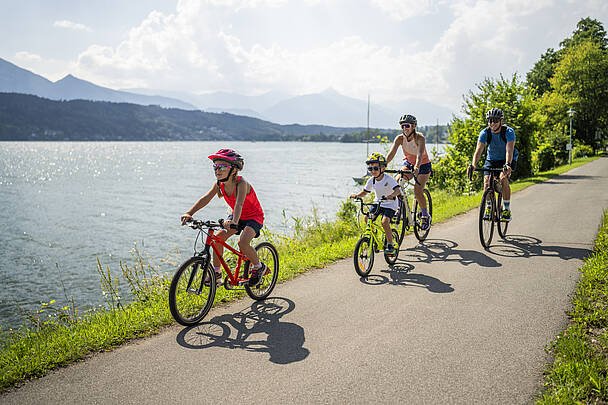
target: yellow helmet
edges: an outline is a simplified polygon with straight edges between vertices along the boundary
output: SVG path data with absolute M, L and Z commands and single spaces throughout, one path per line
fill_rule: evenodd
M 386 166 L 387 164 L 386 158 L 380 153 L 371 153 L 370 155 L 366 161 L 366 164 L 374 163 L 378 163 L 382 165 Z

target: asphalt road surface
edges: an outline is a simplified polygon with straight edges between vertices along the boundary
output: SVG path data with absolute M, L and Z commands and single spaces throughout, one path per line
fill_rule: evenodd
M 411 403 L 516 404 L 532 402 L 542 386 L 542 372 L 550 358 L 544 349 L 568 323 L 569 296 L 575 288 L 583 258 L 590 253 L 604 210 L 608 205 L 608 159 L 603 158 L 515 194 L 512 199 L 513 218 L 506 241 L 496 236 L 489 250 L 482 249 L 478 238 L 477 209 L 433 227 L 428 240 L 420 245 L 411 234 L 404 240 L 397 264 L 391 269 L 378 254 L 370 278 L 360 279 L 355 273 L 351 257 L 277 286 L 271 298 L 258 304 L 247 298 L 234 303 L 215 307 L 200 326 L 189 328 L 174 326 L 157 335 L 57 370 L 0 397 L 0 403 L 138 404 L 143 403 Z

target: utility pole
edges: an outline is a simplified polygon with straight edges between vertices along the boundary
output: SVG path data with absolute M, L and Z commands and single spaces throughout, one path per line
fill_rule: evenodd
M 571 107 L 567 112 L 570 118 L 570 131 L 568 148 L 569 154 L 569 165 L 573 164 L 572 163 L 572 119 L 575 112 Z

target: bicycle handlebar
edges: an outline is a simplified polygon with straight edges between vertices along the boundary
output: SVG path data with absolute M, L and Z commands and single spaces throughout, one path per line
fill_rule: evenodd
M 414 172 L 410 170 L 398 170 L 386 169 L 385 172 L 388 173 L 392 173 L 401 174 L 402 176 L 406 174 L 411 175 L 412 175 L 414 180 L 416 184 L 421 185 L 421 184 L 417 179 L 416 173 L 415 175 Z
M 380 208 L 380 204 L 370 203 L 364 203 L 362 198 L 360 197 L 355 197 L 354 199 L 360 202 L 360 212 L 367 216 L 371 215 L 375 215 L 379 212 Z M 368 208 L 367 213 L 364 209 L 365 206 L 370 207 L 376 206 L 373 212 L 369 209 Z

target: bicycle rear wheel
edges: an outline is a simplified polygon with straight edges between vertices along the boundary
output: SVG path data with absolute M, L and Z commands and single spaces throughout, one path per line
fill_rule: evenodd
M 404 238 L 406 231 L 407 225 L 407 215 L 405 211 L 405 205 L 403 201 L 403 197 L 399 195 L 398 199 L 399 203 L 399 207 L 398 211 L 392 221 L 395 225 L 395 228 L 397 233 L 397 237 L 395 240 L 397 245 L 400 246 Z
M 373 241 L 368 237 L 362 237 L 357 243 L 355 248 L 354 255 L 354 263 L 355 269 L 357 273 L 360 277 L 367 277 L 371 271 L 373 266 L 374 258 L 374 250 Z
M 494 227 L 494 221 L 496 217 L 494 194 L 493 190 L 490 188 L 484 192 L 480 206 L 479 213 L 479 234 L 481 243 L 484 248 L 489 248 L 493 235 Z M 488 206 L 491 208 L 486 212 Z
M 414 198 L 414 208 L 413 212 L 414 218 L 414 231 L 416 238 L 420 241 L 424 241 L 428 235 L 431 225 L 430 221 L 427 230 L 423 230 L 420 226 L 421 209 L 420 208 L 417 200 Z M 423 195 L 426 201 L 427 209 L 431 222 L 433 210 L 432 203 L 432 199 L 429 191 L 425 188 L 423 191 Z
M 196 324 L 207 314 L 213 305 L 216 289 L 216 281 L 215 272 L 212 271 L 209 258 L 203 258 L 195 256 L 185 261 L 177 270 L 172 280 L 169 291 L 169 303 L 170 311 L 174 319 L 183 326 L 190 326 Z
M 384 257 L 387 264 L 392 265 L 396 263 L 399 253 L 399 247 L 397 243 L 396 245 L 396 253 L 393 255 L 388 255 L 386 254 L 386 250 L 388 243 L 385 236 L 384 241 Z M 397 242 L 398 238 L 398 234 L 396 230 L 395 229 L 391 229 L 394 243 Z
M 501 210 L 502 208 L 502 194 L 498 194 L 497 203 L 497 223 L 498 233 L 501 238 L 504 239 L 506 238 L 507 230 L 509 223 L 508 221 L 503 221 L 501 220 L 502 214 Z
M 279 257 L 276 249 L 270 242 L 262 242 L 255 246 L 260 262 L 265 264 L 267 268 L 266 272 L 261 276 L 261 280 L 257 285 L 253 286 L 245 285 L 245 290 L 250 297 L 255 300 L 261 300 L 266 298 L 271 293 L 275 286 L 278 278 L 279 270 Z M 251 270 L 250 262 L 245 262 L 245 278 L 248 278 Z

